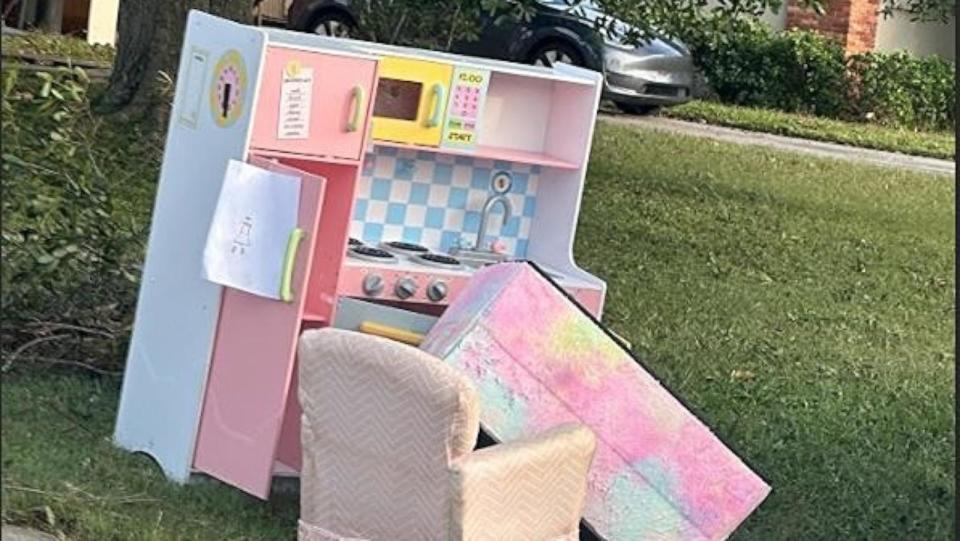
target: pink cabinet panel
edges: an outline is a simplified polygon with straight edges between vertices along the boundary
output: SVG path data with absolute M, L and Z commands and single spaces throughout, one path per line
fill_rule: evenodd
M 257 296 L 231 288 L 224 288 L 221 310 L 200 423 L 194 460 L 194 468 L 262 498 L 268 495 L 279 438 L 294 374 L 294 357 L 306 295 L 306 287 L 313 255 L 326 179 L 274 163 L 253 159 L 253 164 L 283 173 L 299 175 L 302 179 L 298 225 L 306 233 L 297 253 L 292 282 L 294 299 L 289 303 Z
M 268 48 L 261 79 L 257 109 L 250 146 L 254 149 L 302 156 L 306 155 L 358 161 L 364 151 L 377 68 L 377 61 L 360 57 L 345 56 L 273 46 Z

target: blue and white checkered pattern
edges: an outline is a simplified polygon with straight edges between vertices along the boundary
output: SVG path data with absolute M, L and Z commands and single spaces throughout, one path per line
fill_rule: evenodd
M 513 212 L 506 224 L 502 224 L 501 205 L 496 206 L 489 221 L 485 245 L 496 239 L 504 244 L 506 252 L 515 257 L 525 257 L 531 221 L 535 211 L 540 167 L 528 165 L 413 150 L 378 147 L 375 152 L 367 155 L 359 182 L 350 232 L 351 236 L 373 245 L 383 240 L 400 240 L 421 244 L 433 250 L 447 251 L 463 237 L 471 244 L 475 243 L 483 206 L 492 193 L 490 182 L 492 174 L 502 170 L 512 173 L 513 184 L 508 196 Z

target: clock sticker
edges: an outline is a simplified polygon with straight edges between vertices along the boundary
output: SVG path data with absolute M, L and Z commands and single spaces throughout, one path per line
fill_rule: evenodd
M 210 99 L 211 111 L 216 124 L 222 127 L 228 127 L 238 120 L 242 114 L 246 95 L 247 76 L 244 60 L 237 50 L 230 50 L 223 55 L 215 66 L 213 79 L 210 91 Z

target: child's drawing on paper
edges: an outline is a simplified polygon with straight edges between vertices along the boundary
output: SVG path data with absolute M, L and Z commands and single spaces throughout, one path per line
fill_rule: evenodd
M 276 173 L 239 161 L 229 161 L 204 252 L 203 277 L 219 284 L 269 298 L 280 299 L 281 276 L 288 238 L 297 225 L 299 207 L 300 177 Z
M 240 225 L 232 246 L 231 253 L 243 255 L 246 253 L 246 248 L 251 245 L 251 230 L 253 226 L 253 220 L 251 216 L 246 216 Z

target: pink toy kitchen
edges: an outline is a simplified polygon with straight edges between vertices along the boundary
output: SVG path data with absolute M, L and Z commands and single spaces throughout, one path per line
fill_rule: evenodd
M 600 326 L 607 291 L 604 281 L 577 266 L 573 247 L 602 83 L 602 74 L 570 66 L 538 67 L 241 25 L 193 11 L 188 21 L 114 438 L 121 448 L 151 455 L 171 481 L 184 483 L 197 474 L 211 476 L 255 496 L 267 499 L 275 477 L 296 476 L 301 469 L 300 408 L 297 399 L 297 343 L 304 330 L 332 327 L 379 335 L 417 346 L 442 342 L 430 330 L 454 306 L 460 322 L 478 287 L 490 292 L 498 287 L 476 277 L 529 260 L 545 282 L 543 296 L 557 288 L 556 306 L 566 306 L 589 326 Z M 715 449 L 734 483 L 723 490 L 739 494 L 728 521 L 700 533 L 663 538 L 723 538 L 760 503 L 769 488 L 691 417 L 701 449 Z M 641 539 L 605 523 L 603 502 L 596 501 L 596 532 L 607 539 Z M 662 408 L 683 408 L 663 397 Z M 677 510 L 687 504 L 669 499 Z

